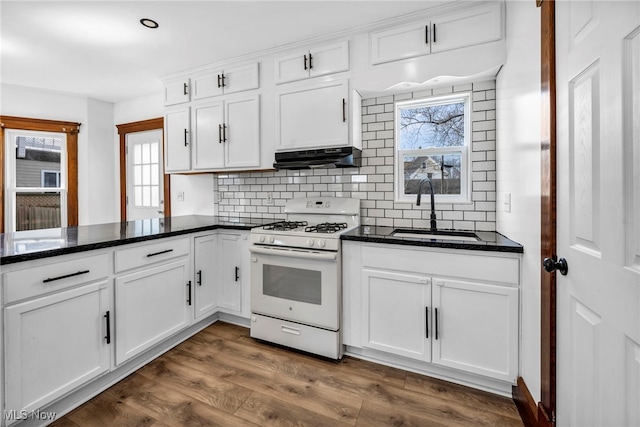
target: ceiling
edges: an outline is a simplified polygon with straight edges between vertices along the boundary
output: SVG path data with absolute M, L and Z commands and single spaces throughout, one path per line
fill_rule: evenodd
M 114 102 L 159 92 L 161 87 L 160 77 L 191 68 L 230 59 L 284 45 L 350 29 L 426 9 L 446 2 L 433 0 L 411 1 L 334 1 L 293 0 L 285 1 L 222 1 L 212 0 L 190 1 L 13 1 L 1 0 L 0 5 L 0 79 L 4 83 L 72 93 L 110 102 Z M 149 29 L 140 24 L 140 18 L 149 18 L 159 22 L 159 29 Z

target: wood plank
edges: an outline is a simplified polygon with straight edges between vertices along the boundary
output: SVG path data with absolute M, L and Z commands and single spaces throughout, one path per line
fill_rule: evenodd
M 409 372 L 407 374 L 406 389 L 447 400 L 454 401 L 466 406 L 473 407 L 481 406 L 486 410 L 502 416 L 515 419 L 520 421 L 520 417 L 514 403 L 511 399 L 491 394 L 483 391 L 441 380 Z
M 269 396 L 256 392 L 244 403 L 236 413 L 238 417 L 261 426 L 319 426 L 328 427 L 332 426 L 341 427 L 348 425 L 339 421 L 324 416 Z
M 433 420 L 429 420 L 406 413 L 402 407 L 374 404 L 370 402 L 364 402 L 357 421 L 356 427 L 375 427 L 398 426 L 409 427 L 416 426 L 425 427 L 423 426 L 436 427 L 448 427 L 452 424 L 446 423 L 441 423 Z
M 201 359 L 193 358 L 188 353 L 176 354 L 167 357 L 177 364 L 188 365 L 192 369 L 202 372 L 209 372 L 213 370 L 227 381 L 304 408 L 330 418 L 354 425 L 363 399 L 344 394 L 336 390 L 329 390 L 294 378 L 290 378 L 271 371 L 255 367 L 245 361 L 223 355 L 219 357 Z

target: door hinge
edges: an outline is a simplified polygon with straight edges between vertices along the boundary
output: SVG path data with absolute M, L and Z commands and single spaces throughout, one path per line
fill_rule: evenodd
M 130 204 L 129 203 L 129 199 L 127 195 L 126 197 L 126 205 Z
M 554 426 L 556 425 L 556 417 L 555 410 L 553 410 L 551 414 L 551 421 Z

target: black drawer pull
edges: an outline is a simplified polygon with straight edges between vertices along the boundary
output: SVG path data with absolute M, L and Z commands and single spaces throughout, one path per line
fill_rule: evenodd
M 309 53 L 309 68 L 310 70 L 313 69 L 312 59 L 312 55 L 313 54 Z
M 198 286 L 201 286 L 202 284 L 202 270 L 199 270 L 197 273 L 197 282 Z
M 436 43 L 436 25 L 434 22 L 433 27 L 433 33 L 432 37 L 433 39 L 433 43 Z
M 188 95 L 188 85 L 187 83 L 183 83 L 183 95 Z
M 82 271 L 78 271 L 78 272 L 65 275 L 51 278 L 44 279 L 42 282 L 47 283 L 55 281 L 72 277 L 81 275 L 86 274 L 90 272 L 90 270 L 86 270 Z
M 429 42 L 428 36 L 428 32 L 429 28 L 427 24 L 425 27 L 425 44 L 428 44 Z
M 110 325 L 110 311 L 107 311 L 105 315 L 103 316 L 106 320 L 106 336 L 104 337 L 106 341 L 107 344 L 110 344 L 111 340 Z
M 189 306 L 193 305 L 192 304 L 191 292 L 192 290 L 191 286 L 191 282 L 190 280 L 187 284 L 188 290 L 188 297 L 187 301 Z
M 235 281 L 237 282 L 239 279 L 239 267 L 236 266 L 235 269 Z
M 168 253 L 173 251 L 173 249 L 168 249 L 159 252 L 148 254 L 147 253 L 147 257 L 151 257 L 163 254 Z
M 307 70 L 308 69 L 307 62 L 307 57 L 305 53 L 304 58 L 304 70 Z

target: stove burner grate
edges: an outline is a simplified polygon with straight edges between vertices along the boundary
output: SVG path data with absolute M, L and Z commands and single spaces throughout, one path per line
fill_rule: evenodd
M 325 222 L 327 223 L 321 223 L 314 226 L 306 227 L 305 232 L 328 233 L 334 233 L 347 228 L 347 223 L 331 223 Z
M 263 230 L 267 230 L 286 231 L 291 230 L 302 227 L 306 227 L 309 223 L 306 221 L 281 221 L 263 226 Z

